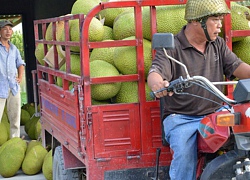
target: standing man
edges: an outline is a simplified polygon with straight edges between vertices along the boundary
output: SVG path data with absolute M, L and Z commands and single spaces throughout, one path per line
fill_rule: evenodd
M 212 82 L 224 81 L 224 75 L 232 81 L 236 76 L 240 79 L 250 78 L 250 66 L 238 58 L 227 46 L 223 38 L 219 37 L 221 30 L 223 17 L 230 12 L 224 0 L 189 0 L 186 4 L 185 17 L 187 23 L 175 37 L 175 49 L 166 51 L 169 55 L 186 65 L 189 72 L 190 76 L 204 76 Z M 222 102 L 212 94 L 200 87 L 196 86 L 192 86 L 184 90 L 187 93 L 203 97 L 204 99 L 192 96 L 181 95 L 170 93 L 166 91 L 155 94 L 157 98 L 162 97 L 164 102 L 164 120 L 163 122 L 166 141 L 170 144 L 170 147 L 173 151 L 173 158 L 171 164 L 169 173 L 171 180 L 196 180 L 197 150 L 197 134 L 200 120 L 206 115 L 214 112 L 221 108 Z M 157 50 L 148 77 L 148 84 L 152 91 L 154 92 L 164 87 L 168 87 L 170 82 L 186 74 L 184 68 L 178 64 L 168 59 L 164 54 L 163 50 Z M 205 100 L 205 98 L 215 101 L 216 103 Z M 223 90 L 222 85 L 218 89 Z
M 6 20 L 2 20 L 4 21 L 0 21 L 0 122 L 3 115 L 5 104 L 7 105 L 7 113 L 10 124 L 10 138 L 16 137 L 20 137 L 20 123 L 21 105 L 20 88 L 20 84 L 22 80 L 22 77 L 24 73 L 24 68 L 25 64 L 21 57 L 20 53 L 16 46 L 10 42 L 13 32 L 13 28 L 12 30 L 13 25 L 10 21 Z

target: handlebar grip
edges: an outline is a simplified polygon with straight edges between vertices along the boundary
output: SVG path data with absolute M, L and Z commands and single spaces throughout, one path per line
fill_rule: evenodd
M 150 96 L 153 98 L 157 97 L 155 95 L 155 94 L 161 92 L 165 90 L 170 91 L 169 88 L 165 87 L 163 88 L 162 88 L 158 90 L 153 92 L 153 91 L 150 92 Z

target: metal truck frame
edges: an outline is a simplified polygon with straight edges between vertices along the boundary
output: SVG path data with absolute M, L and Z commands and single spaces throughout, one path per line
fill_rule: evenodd
M 77 173 L 76 179 L 100 180 L 135 179 L 141 180 L 152 179 L 169 179 L 168 171 L 172 156 L 169 147 L 162 144 L 162 138 L 161 117 L 159 105 L 159 100 L 150 101 L 146 101 L 143 47 L 142 8 L 146 6 L 150 8 L 151 16 L 151 34 L 156 33 L 156 6 L 181 4 L 185 4 L 186 0 L 133 0 L 125 1 L 101 3 L 90 11 L 85 17 L 82 14 L 38 20 L 34 20 L 35 42 L 44 44 L 44 54 L 48 52 L 47 44 L 54 46 L 54 62 L 55 66 L 52 69 L 48 64 L 42 65 L 38 63 L 36 72 L 37 76 L 38 93 L 41 111 L 42 134 L 42 138 L 44 146 L 50 145 L 54 149 L 61 146 L 61 162 L 56 162 L 61 172 L 57 169 L 53 169 L 54 177 L 59 179 L 60 173 L 64 173 L 63 177 L 73 177 L 72 173 Z M 90 42 L 88 38 L 88 30 L 92 19 L 99 12 L 104 9 L 111 8 L 126 8 L 129 7 L 134 8 L 135 24 L 135 39 L 131 40 L 119 40 L 99 42 Z M 108 77 L 94 78 L 90 78 L 89 56 L 92 48 L 116 47 L 122 46 L 135 46 L 137 55 L 137 74 Z M 127 81 L 137 81 L 139 102 L 135 103 L 92 105 L 91 100 L 91 85 L 114 82 L 124 82 Z M 81 59 L 81 72 L 80 76 L 71 73 L 70 66 L 70 46 L 79 46 Z M 78 19 L 80 27 L 80 42 L 73 42 L 69 40 L 69 20 Z M 231 46 L 231 37 L 245 35 L 250 32 L 231 31 L 231 25 L 230 14 L 225 19 L 225 37 L 230 48 Z M 66 62 L 66 72 L 60 71 L 59 69 L 57 45 L 65 46 Z M 56 41 L 56 22 L 64 20 L 65 30 L 65 41 Z M 49 23 L 53 23 L 53 40 L 49 41 L 45 39 L 45 35 L 46 29 Z M 62 78 L 63 83 L 63 87 L 56 86 L 55 78 Z M 74 91 L 70 90 L 69 86 L 72 81 L 74 85 Z M 232 91 L 229 86 L 229 96 Z M 57 150 L 55 156 L 59 157 Z M 228 6 L 231 2 L 227 0 Z

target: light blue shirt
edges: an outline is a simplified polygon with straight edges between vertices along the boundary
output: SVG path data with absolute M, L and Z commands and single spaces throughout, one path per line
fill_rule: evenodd
M 0 98 L 2 98 L 6 99 L 8 96 L 9 90 L 11 90 L 12 94 L 15 96 L 19 91 L 19 85 L 16 80 L 17 75 L 18 77 L 18 73 L 17 69 L 22 65 L 26 66 L 25 65 L 25 63 L 22 59 L 19 51 L 15 45 L 10 42 L 9 41 L 10 47 L 8 52 L 6 48 L 0 41 Z

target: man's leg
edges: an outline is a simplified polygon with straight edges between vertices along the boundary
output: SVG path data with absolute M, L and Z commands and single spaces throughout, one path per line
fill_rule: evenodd
M 10 138 L 16 137 L 20 137 L 20 124 L 21 108 L 21 104 L 20 93 L 17 93 L 16 97 L 15 95 L 14 97 L 10 91 L 7 101 L 7 112 L 10 123 Z
M 197 131 L 199 123 L 203 116 L 189 116 L 176 114 L 172 114 L 167 117 L 164 121 L 164 129 L 166 136 L 166 140 L 170 143 L 170 147 L 173 151 L 173 158 L 171 162 L 170 171 L 169 173 L 171 180 L 195 180 L 196 178 L 197 153 Z
M 5 106 L 6 100 L 7 99 L 4 99 L 0 98 L 0 124 L 1 122 L 1 121 L 3 114 Z

